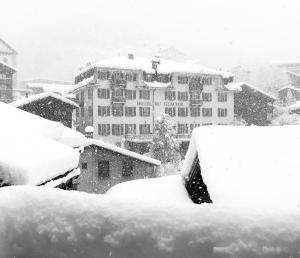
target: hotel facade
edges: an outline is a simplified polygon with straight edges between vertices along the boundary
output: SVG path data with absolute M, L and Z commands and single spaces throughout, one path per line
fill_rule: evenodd
M 89 63 L 82 67 L 75 78 L 75 86 L 73 90 L 80 108 L 77 109 L 75 127 L 83 133 L 87 126 L 94 126 L 93 138 L 98 139 L 142 153 L 147 152 L 152 139 L 155 120 L 163 113 L 169 114 L 173 120 L 176 132 L 176 136 L 182 143 L 182 147 L 186 149 L 190 138 L 191 132 L 195 127 L 214 124 L 230 124 L 234 119 L 234 91 L 230 91 L 224 86 L 233 80 L 233 74 L 202 67 L 198 65 L 186 63 L 178 63 L 173 61 L 160 59 L 157 55 L 154 59 L 137 59 L 131 54 L 126 57 L 117 57 L 94 64 Z

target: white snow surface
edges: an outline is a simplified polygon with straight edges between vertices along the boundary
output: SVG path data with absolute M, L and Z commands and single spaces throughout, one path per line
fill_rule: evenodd
M 112 196 L 117 197 L 123 200 L 133 200 L 137 202 L 143 202 L 152 204 L 153 203 L 161 203 L 159 202 L 180 204 L 192 203 L 184 186 L 184 181 L 181 175 L 171 175 L 173 176 L 158 177 L 160 178 L 142 179 L 134 180 L 121 183 L 114 186 L 109 189 L 106 194 Z
M 145 84 L 150 88 L 160 88 L 165 89 L 171 86 L 171 84 L 169 83 L 164 83 L 153 81 L 155 82 L 148 82 L 144 81 Z
M 42 93 L 31 95 L 27 97 L 22 98 L 10 103 L 12 106 L 19 107 L 23 106 L 28 104 L 45 98 L 50 97 L 57 99 L 63 102 L 78 108 L 80 107 L 73 101 L 67 98 L 52 92 L 45 92 L 43 93 Z
M 152 68 L 152 59 L 150 58 L 138 57 L 134 57 L 134 59 L 130 59 L 124 56 L 117 56 L 111 58 L 100 61 L 95 63 L 91 66 L 86 67 L 84 70 L 80 70 L 77 75 L 78 75 L 86 71 L 92 67 L 98 67 L 116 69 L 141 70 L 149 73 L 154 73 L 154 70 Z M 158 72 L 167 74 L 176 72 L 181 73 L 200 73 L 212 75 L 219 75 L 227 77 L 233 75 L 230 73 L 213 69 L 202 66 L 191 61 L 189 62 L 178 62 L 166 59 L 160 58 L 160 63 L 158 66 Z
M 116 146 L 102 141 L 101 140 L 91 139 L 87 139 L 84 144 L 84 146 L 86 146 L 95 145 L 114 152 L 119 153 L 126 156 L 142 161 L 158 166 L 162 165 L 160 161 L 132 151 L 122 148 Z
M 215 258 L 225 257 L 229 258 L 288 257 L 299 257 L 300 249 L 300 208 L 290 208 L 286 209 L 265 207 L 259 208 L 212 204 L 197 205 L 192 203 L 183 203 L 135 202 L 112 196 L 90 194 L 43 187 L 15 186 L 0 188 L 0 250 L 1 258 L 20 257 L 90 257 L 151 258 L 155 257 L 178 258 L 186 257 L 191 258 L 208 257 Z
M 60 123 L 47 120 L 4 103 L 0 103 L 0 115 L 4 125 L 0 129 L 0 177 L 5 183 L 12 184 L 37 185 L 76 168 L 79 161 L 79 152 L 72 147 L 82 146 L 85 139 L 83 135 L 64 126 Z
M 43 92 L 57 92 L 63 94 L 63 95 L 69 92 L 74 86 L 74 85 L 70 83 L 70 84 L 55 83 L 37 82 L 29 82 L 28 84 L 27 82 L 27 87 L 32 88 L 41 88 L 45 91 Z
M 274 100 L 276 100 L 276 98 L 268 93 L 254 86 L 244 82 L 232 82 L 234 83 L 230 83 L 226 85 L 223 86 L 229 90 L 236 91 L 242 91 L 242 86 L 247 86 L 252 89 Z
M 239 205 L 244 204 L 261 207 L 280 206 L 298 207 L 300 204 L 300 190 L 299 186 L 300 176 L 300 161 L 299 157 L 300 141 L 300 125 L 292 126 L 275 126 L 271 127 L 241 126 L 216 126 L 198 127 L 193 131 L 190 145 L 183 166 L 182 173 L 184 176 L 188 175 L 193 161 L 198 152 L 199 161 L 201 168 L 201 173 L 213 203 Z

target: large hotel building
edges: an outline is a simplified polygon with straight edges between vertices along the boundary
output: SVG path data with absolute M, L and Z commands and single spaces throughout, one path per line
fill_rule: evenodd
M 146 152 L 152 137 L 155 121 L 162 112 L 168 114 L 173 118 L 178 139 L 182 142 L 182 149 L 186 148 L 190 138 L 190 134 L 194 127 L 215 124 L 230 124 L 234 118 L 234 92 L 229 90 L 224 86 L 233 80 L 233 75 L 229 73 L 206 68 L 192 63 L 179 63 L 174 61 L 162 59 L 158 56 L 151 59 L 137 58 L 132 54 L 128 54 L 128 57 L 115 57 L 95 64 L 87 63 L 75 77 L 75 87 L 73 91 L 80 107 L 77 111 L 75 126 L 82 133 L 88 125 L 94 127 L 93 137 L 111 143 L 142 153 Z

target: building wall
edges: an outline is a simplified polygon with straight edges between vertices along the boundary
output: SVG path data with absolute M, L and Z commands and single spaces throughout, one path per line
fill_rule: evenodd
M 90 146 L 85 148 L 84 152 L 81 154 L 80 161 L 79 165 L 81 169 L 81 173 L 78 179 L 78 190 L 90 193 L 104 193 L 111 187 L 116 184 L 127 181 L 136 179 L 156 177 L 156 166 L 152 165 L 148 163 L 137 160 L 131 158 L 105 149 L 94 146 Z M 109 161 L 110 167 L 109 173 L 109 177 L 105 178 L 98 176 L 98 161 Z M 133 159 L 133 175 L 131 176 L 122 176 L 122 167 L 123 161 L 128 161 L 126 160 Z M 87 163 L 87 169 L 82 169 L 82 163 Z
M 1 64 L 0 65 L 0 101 L 6 102 L 7 103 L 12 101 L 13 99 L 13 90 L 12 92 L 14 81 L 14 71 L 13 71 L 9 68 Z
M 49 120 L 54 121 L 60 122 L 66 126 L 70 128 L 72 128 L 72 113 L 74 108 L 73 106 L 58 100 L 51 97 L 47 97 L 38 101 L 33 102 L 18 108 L 31 113 L 32 113 Z
M 155 89 L 150 89 L 150 100 L 145 100 L 139 99 L 139 90 L 143 90 L 140 86 L 142 83 L 142 71 L 133 71 L 138 74 L 138 78 L 136 82 L 127 82 L 126 89 L 131 90 L 136 90 L 136 100 L 126 100 L 124 107 L 124 115 L 120 117 L 116 117 L 112 116 L 112 110 L 110 110 L 110 116 L 98 116 L 98 106 L 111 106 L 111 99 L 99 99 L 97 94 L 98 88 L 106 89 L 110 89 L 110 84 L 109 80 L 95 80 L 95 84 L 77 89 L 75 92 L 79 97 L 82 92 L 84 92 L 84 104 L 79 100 L 80 109 L 85 108 L 84 117 L 81 116 L 81 111 L 79 111 L 76 123 L 78 129 L 83 132 L 85 126 L 93 124 L 94 130 L 93 138 L 100 139 L 115 144 L 122 145 L 125 139 L 125 135 L 117 136 L 112 135 L 112 124 L 123 124 L 125 133 L 125 124 L 136 124 L 136 134 L 140 136 L 140 141 L 144 140 L 150 142 L 151 140 L 151 135 L 140 135 L 139 128 L 139 124 L 150 124 L 150 132 L 153 133 L 153 127 L 155 119 L 162 113 L 164 113 L 166 107 L 176 107 L 176 116 L 172 118 L 176 126 L 178 132 L 178 124 L 188 124 L 189 131 L 187 135 L 182 137 L 187 140 L 190 133 L 191 125 L 224 124 L 230 124 L 234 119 L 234 93 L 224 89 L 222 80 L 220 76 L 213 76 L 212 85 L 204 85 L 203 92 L 207 92 L 212 94 L 212 101 L 208 102 L 204 101 L 200 109 L 201 112 L 200 117 L 190 117 L 190 101 L 181 101 L 177 100 L 178 92 L 189 92 L 189 84 L 178 84 L 178 77 L 179 73 L 174 74 L 172 78 L 172 90 L 176 91 L 176 101 L 169 101 L 165 100 L 165 88 Z M 98 132 L 98 124 L 111 124 L 111 131 L 109 136 L 101 136 Z M 125 116 L 125 107 L 136 107 L 136 117 L 129 117 Z M 139 107 L 150 107 L 150 117 L 141 117 L 139 114 Z M 188 117 L 178 117 L 178 107 L 188 107 Z M 212 117 L 202 117 L 202 108 L 212 108 Z M 223 92 L 227 94 L 227 102 L 218 102 L 218 92 Z M 227 117 L 218 117 L 218 108 L 227 108 Z M 93 113 L 92 117 L 87 116 L 87 106 L 92 106 Z M 87 92 L 89 88 L 93 90 L 93 98 L 89 101 Z M 201 75 L 199 74 L 183 74 L 187 76 Z M 113 72 L 113 69 L 108 70 Z
M 300 88 L 297 90 L 287 88 L 280 91 L 279 92 L 278 96 L 280 101 L 281 101 L 282 105 L 287 106 L 296 103 L 296 101 L 300 101 Z

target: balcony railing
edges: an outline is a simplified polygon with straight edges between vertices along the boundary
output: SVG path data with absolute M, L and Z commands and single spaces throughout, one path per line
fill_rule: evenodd
M 193 106 L 202 106 L 203 104 L 203 100 L 191 99 L 190 101 L 190 105 Z
M 127 134 L 126 133 L 125 138 L 127 141 L 142 142 L 148 142 L 152 141 L 153 138 L 153 134 L 143 134 L 137 135 L 131 134 Z
M 125 79 L 116 79 L 112 78 L 110 81 L 110 84 L 111 88 L 126 88 L 127 83 Z
M 126 97 L 122 96 L 112 96 L 112 101 L 111 99 L 112 103 L 125 103 L 126 101 Z

